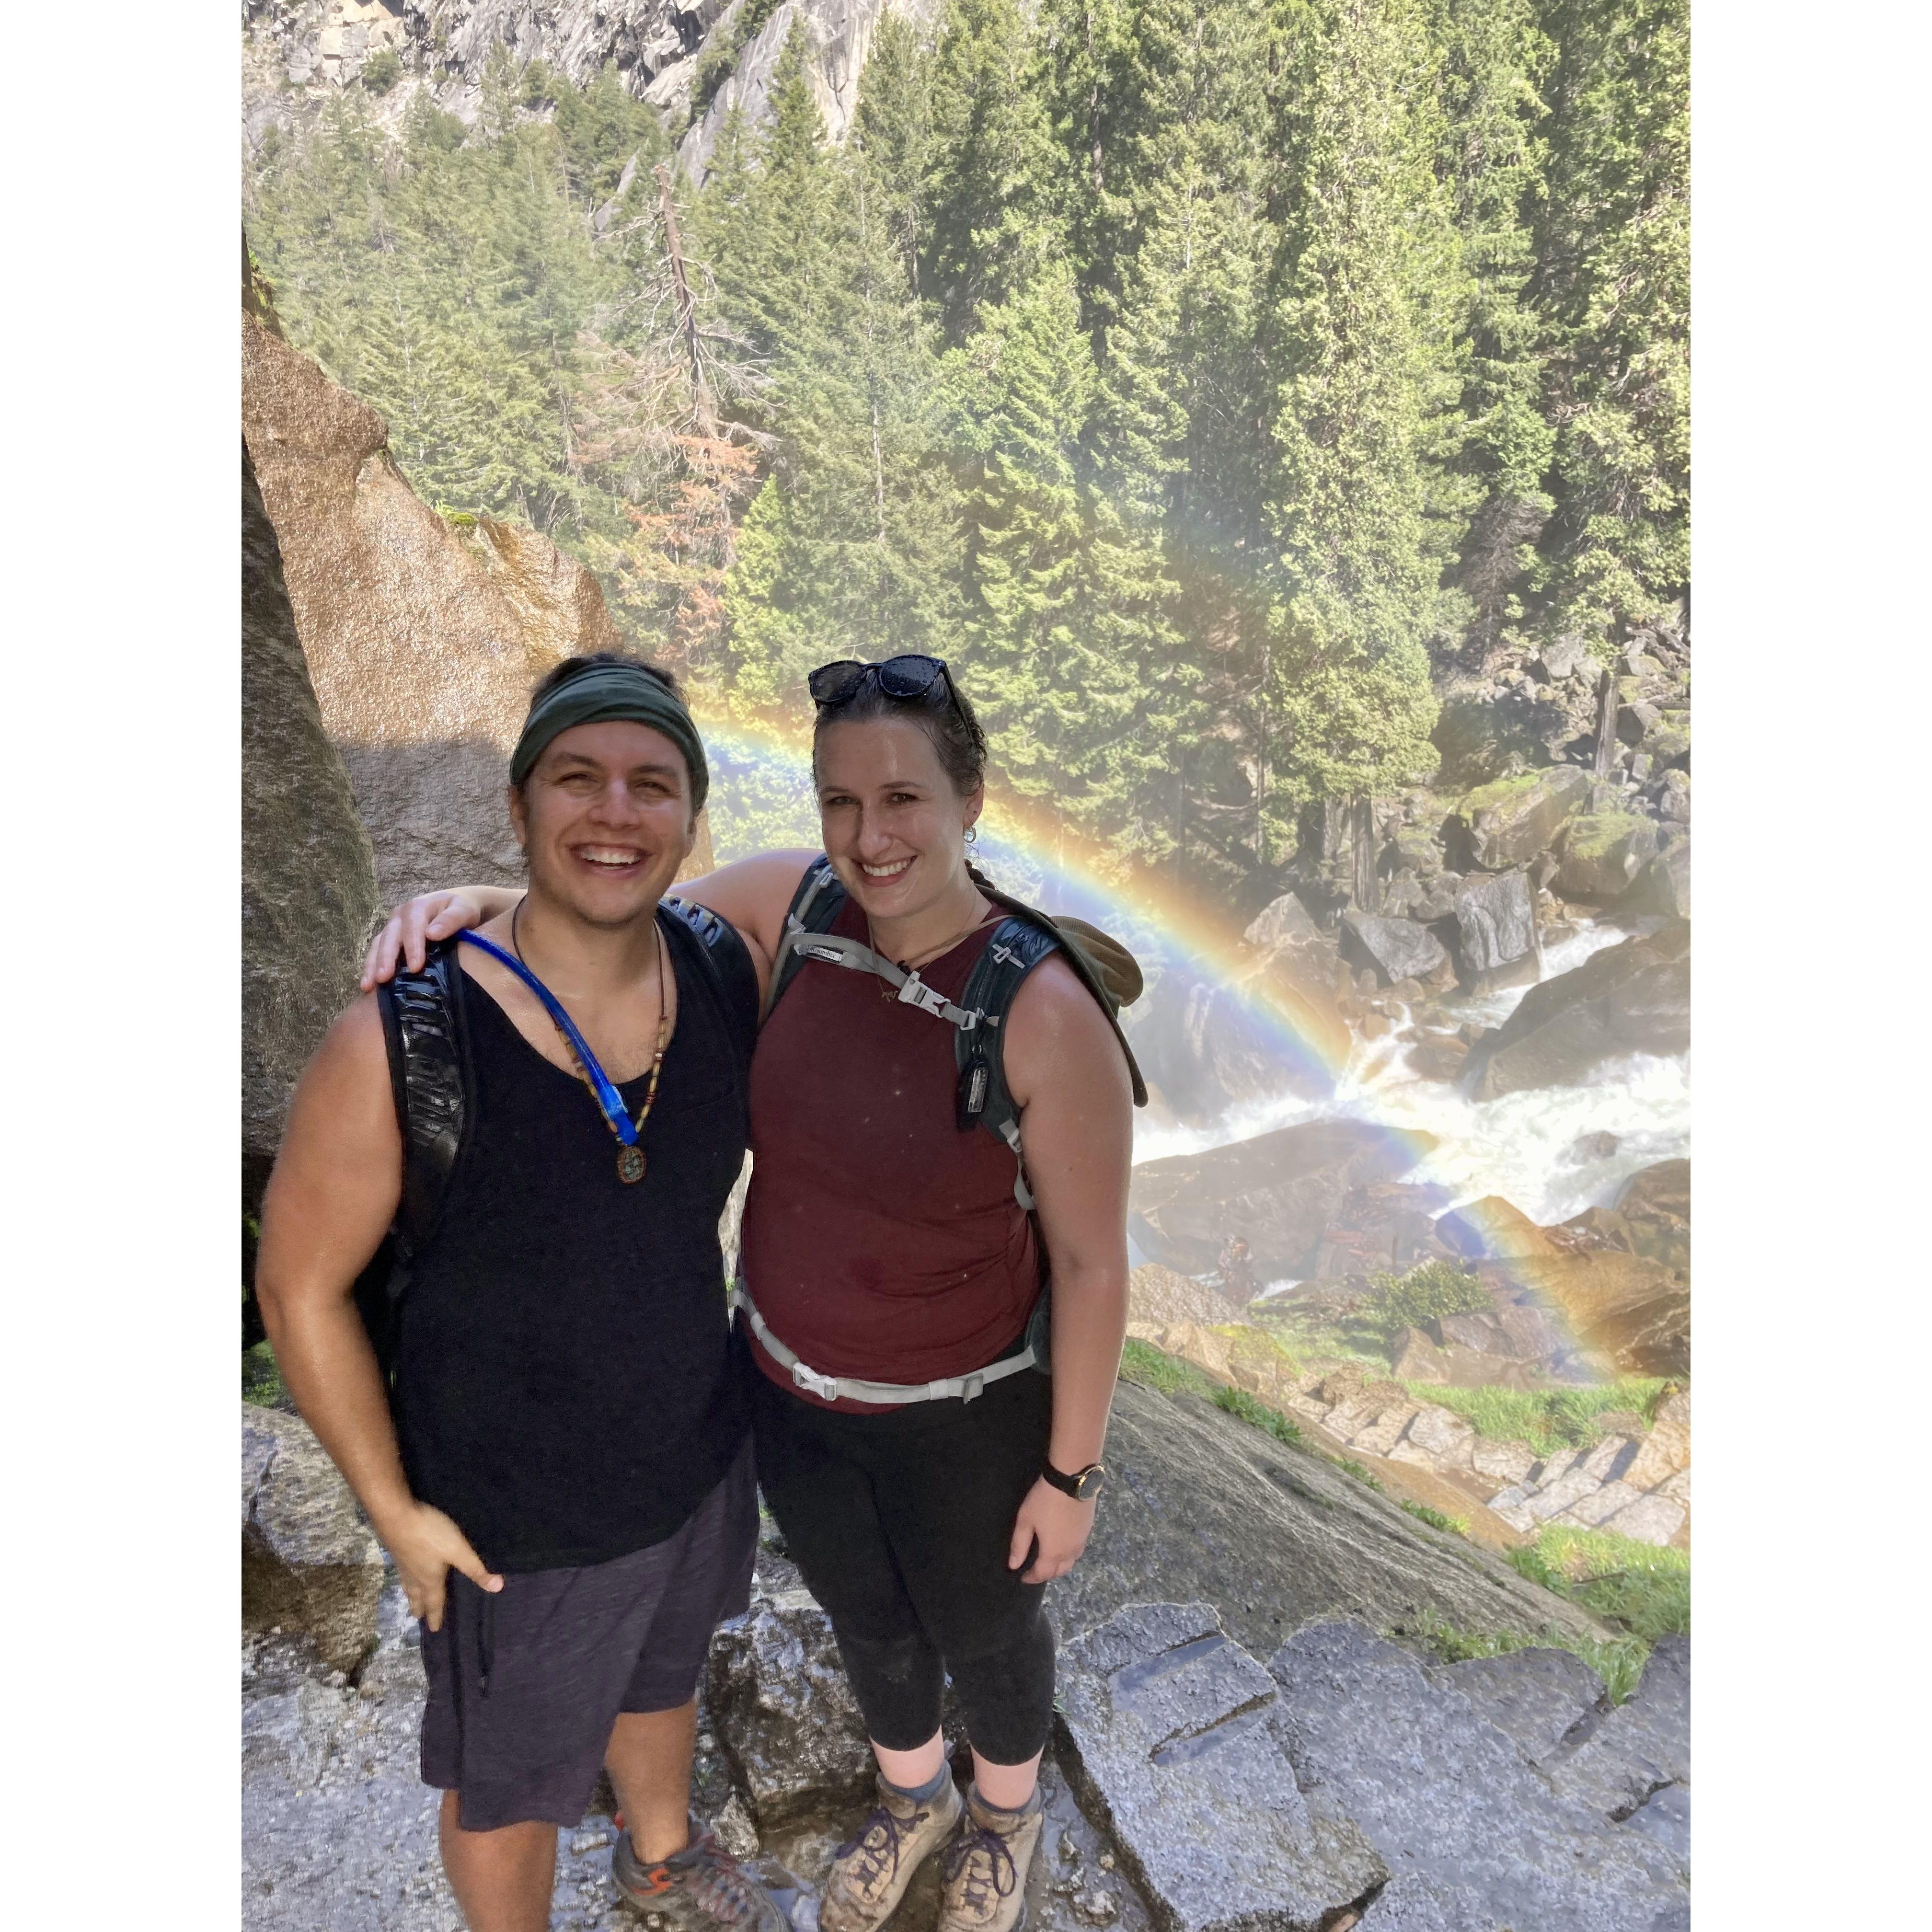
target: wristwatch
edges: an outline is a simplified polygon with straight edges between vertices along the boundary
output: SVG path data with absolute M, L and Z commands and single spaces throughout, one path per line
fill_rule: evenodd
M 1072 1475 L 1061 1472 L 1048 1460 L 1044 1460 L 1040 1473 L 1042 1478 L 1052 1486 L 1079 1502 L 1090 1501 L 1098 1495 L 1106 1472 L 1103 1466 L 1096 1462 Z

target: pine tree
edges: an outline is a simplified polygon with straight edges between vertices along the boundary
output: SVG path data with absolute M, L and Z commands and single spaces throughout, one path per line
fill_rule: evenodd
M 1549 190 L 1542 207 L 1533 292 L 1547 333 L 1546 412 L 1557 428 L 1556 516 L 1546 536 L 1546 629 L 1607 640 L 1613 625 L 1653 618 L 1688 589 L 1688 22 L 1685 0 L 1550 0 L 1544 20 L 1558 52 L 1550 85 Z
M 980 328 L 948 358 L 948 388 L 956 440 L 972 460 L 965 504 L 969 592 L 964 656 L 970 688 L 983 710 L 1000 776 L 1022 794 L 1045 799 L 1124 856 L 1157 861 L 1172 849 L 1161 779 L 1195 724 L 1189 700 L 1193 680 L 1166 610 L 1174 588 L 1164 575 L 1157 536 L 1134 530 L 1084 479 L 1081 440 L 1096 395 L 1097 381 L 1070 268 L 1048 267 L 1009 302 L 982 308 Z
M 1444 145 L 1438 169 L 1453 191 L 1472 299 L 1462 360 L 1464 438 L 1460 469 L 1468 480 L 1464 504 L 1472 519 L 1456 576 L 1472 608 L 1464 653 L 1479 668 L 1505 629 L 1522 616 L 1522 590 L 1535 580 L 1534 543 L 1555 506 L 1546 490 L 1556 433 L 1543 408 L 1544 366 L 1540 322 L 1528 291 L 1535 255 L 1534 225 L 1544 196 L 1547 158 L 1541 87 L 1554 53 L 1536 18 L 1537 0 L 1447 0 L 1437 30 L 1442 46 Z
M 930 141 L 926 150 L 926 199 L 928 222 L 920 285 L 938 308 L 950 343 L 963 340 L 982 304 L 1004 300 L 1060 252 L 1062 244 L 1054 212 L 1056 154 L 1034 66 L 1034 34 L 1015 0 L 950 0 L 932 64 Z
M 938 453 L 934 423 L 935 346 L 908 279 L 904 249 L 903 207 L 862 146 L 840 156 L 830 152 L 803 71 L 802 38 L 796 28 L 774 75 L 771 126 L 722 171 L 712 226 L 720 286 L 751 335 L 771 356 L 771 382 L 757 410 L 761 428 L 775 439 L 772 472 L 747 513 L 724 596 L 740 700 L 752 706 L 792 704 L 813 665 L 843 653 L 874 658 L 902 650 L 940 650 L 956 612 L 958 530 L 951 482 Z
M 1434 170 L 1442 138 L 1436 105 L 1435 62 L 1415 0 L 1292 0 L 1285 9 L 1289 73 L 1282 122 L 1283 238 L 1272 299 L 1270 346 L 1280 369 L 1265 509 L 1275 548 L 1266 692 L 1272 793 L 1279 802 L 1390 790 L 1433 768 L 1428 642 L 1456 628 L 1440 578 L 1459 529 L 1440 500 L 1442 476 L 1460 430 L 1453 342 L 1467 298 L 1452 213 Z

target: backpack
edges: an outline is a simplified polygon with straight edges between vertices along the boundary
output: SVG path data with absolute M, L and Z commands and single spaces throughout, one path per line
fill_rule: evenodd
M 822 856 L 806 869 L 789 908 L 765 1009 L 767 1017 L 807 958 L 876 974 L 899 988 L 899 998 L 952 1024 L 958 1079 L 955 1123 L 962 1132 L 981 1126 L 1010 1148 L 1018 1163 L 1014 1196 L 1030 1211 L 1034 1203 L 1024 1175 L 1018 1116 L 1003 1068 L 1003 1023 L 1022 984 L 1042 960 L 1058 952 L 1100 1006 L 1127 1060 L 1136 1107 L 1148 1104 L 1146 1086 L 1118 1018 L 1118 1009 L 1138 998 L 1143 985 L 1138 966 L 1125 946 L 1083 920 L 1054 917 L 998 890 L 974 867 L 968 871 L 978 890 L 1007 914 L 994 928 L 956 1004 L 861 943 L 830 933 L 848 896 L 829 861 Z
M 395 1109 L 404 1145 L 404 1183 L 395 1221 L 355 1284 L 355 1300 L 375 1351 L 386 1387 L 393 1385 L 401 1304 L 413 1263 L 434 1237 L 448 1182 L 464 1145 L 474 1094 L 457 939 L 431 945 L 421 972 L 400 971 L 377 990 Z M 706 908 L 668 896 L 660 904 L 697 939 L 700 968 L 748 1059 L 758 1021 L 756 973 L 748 950 L 734 927 Z

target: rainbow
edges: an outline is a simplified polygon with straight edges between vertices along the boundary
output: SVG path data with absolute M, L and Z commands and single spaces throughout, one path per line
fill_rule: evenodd
M 1000 884 L 1051 910 L 1075 914 L 1119 935 L 1143 961 L 1184 970 L 1234 998 L 1261 1025 L 1283 1064 L 1308 1084 L 1329 1090 L 1342 1082 L 1352 1042 L 1312 1006 L 1258 971 L 1255 956 L 1240 944 L 1240 928 L 1228 914 L 1202 906 L 1178 889 L 1139 875 L 1127 877 L 1080 836 L 1012 795 L 989 794 L 980 848 L 988 869 Z M 747 780 L 768 819 L 773 794 L 788 790 L 795 806 L 781 835 L 815 847 L 818 818 L 810 786 L 808 738 L 803 729 L 699 712 L 699 722 L 722 786 L 712 807 L 712 836 L 720 862 L 748 855 L 758 844 L 740 841 L 740 813 L 732 801 Z
M 1050 910 L 1074 914 L 1117 934 L 1145 964 L 1174 970 L 1238 1003 L 1256 1038 L 1284 1066 L 1284 1085 L 1333 1096 L 1256 1117 L 1245 1131 L 1339 1111 L 1372 1121 L 1416 1154 L 1424 1178 L 1430 1136 L 1383 1117 L 1365 1088 L 1364 1058 L 1373 1054 L 1333 1018 L 1261 968 L 1227 910 L 1202 904 L 1179 886 L 1139 874 L 1124 874 L 1120 866 L 1038 807 L 1004 793 L 989 796 L 979 850 L 1000 883 Z M 711 812 L 714 845 L 722 862 L 779 842 L 817 847 L 818 821 L 810 782 L 808 735 L 805 728 L 700 708 L 698 714 L 717 780 Z M 1508 1252 L 1518 1226 L 1511 1216 L 1490 1214 L 1485 1201 L 1466 1196 L 1450 1204 L 1478 1238 L 1481 1252 L 1468 1258 L 1498 1264 L 1564 1329 L 1564 1312 L 1536 1287 L 1531 1270 L 1513 1267 Z

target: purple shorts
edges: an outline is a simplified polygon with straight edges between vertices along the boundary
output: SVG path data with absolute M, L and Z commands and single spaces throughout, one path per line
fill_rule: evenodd
M 602 1564 L 506 1575 L 502 1592 L 492 1594 L 451 1572 L 442 1630 L 420 1633 L 429 1691 L 422 1733 L 421 1773 L 427 1784 L 458 1792 L 460 1828 L 474 1832 L 528 1821 L 574 1826 L 586 1812 L 616 1717 L 677 1708 L 693 1696 L 716 1625 L 748 1608 L 758 1519 L 753 1456 L 748 1438 L 729 1471 L 678 1532 L 660 1542 Z

